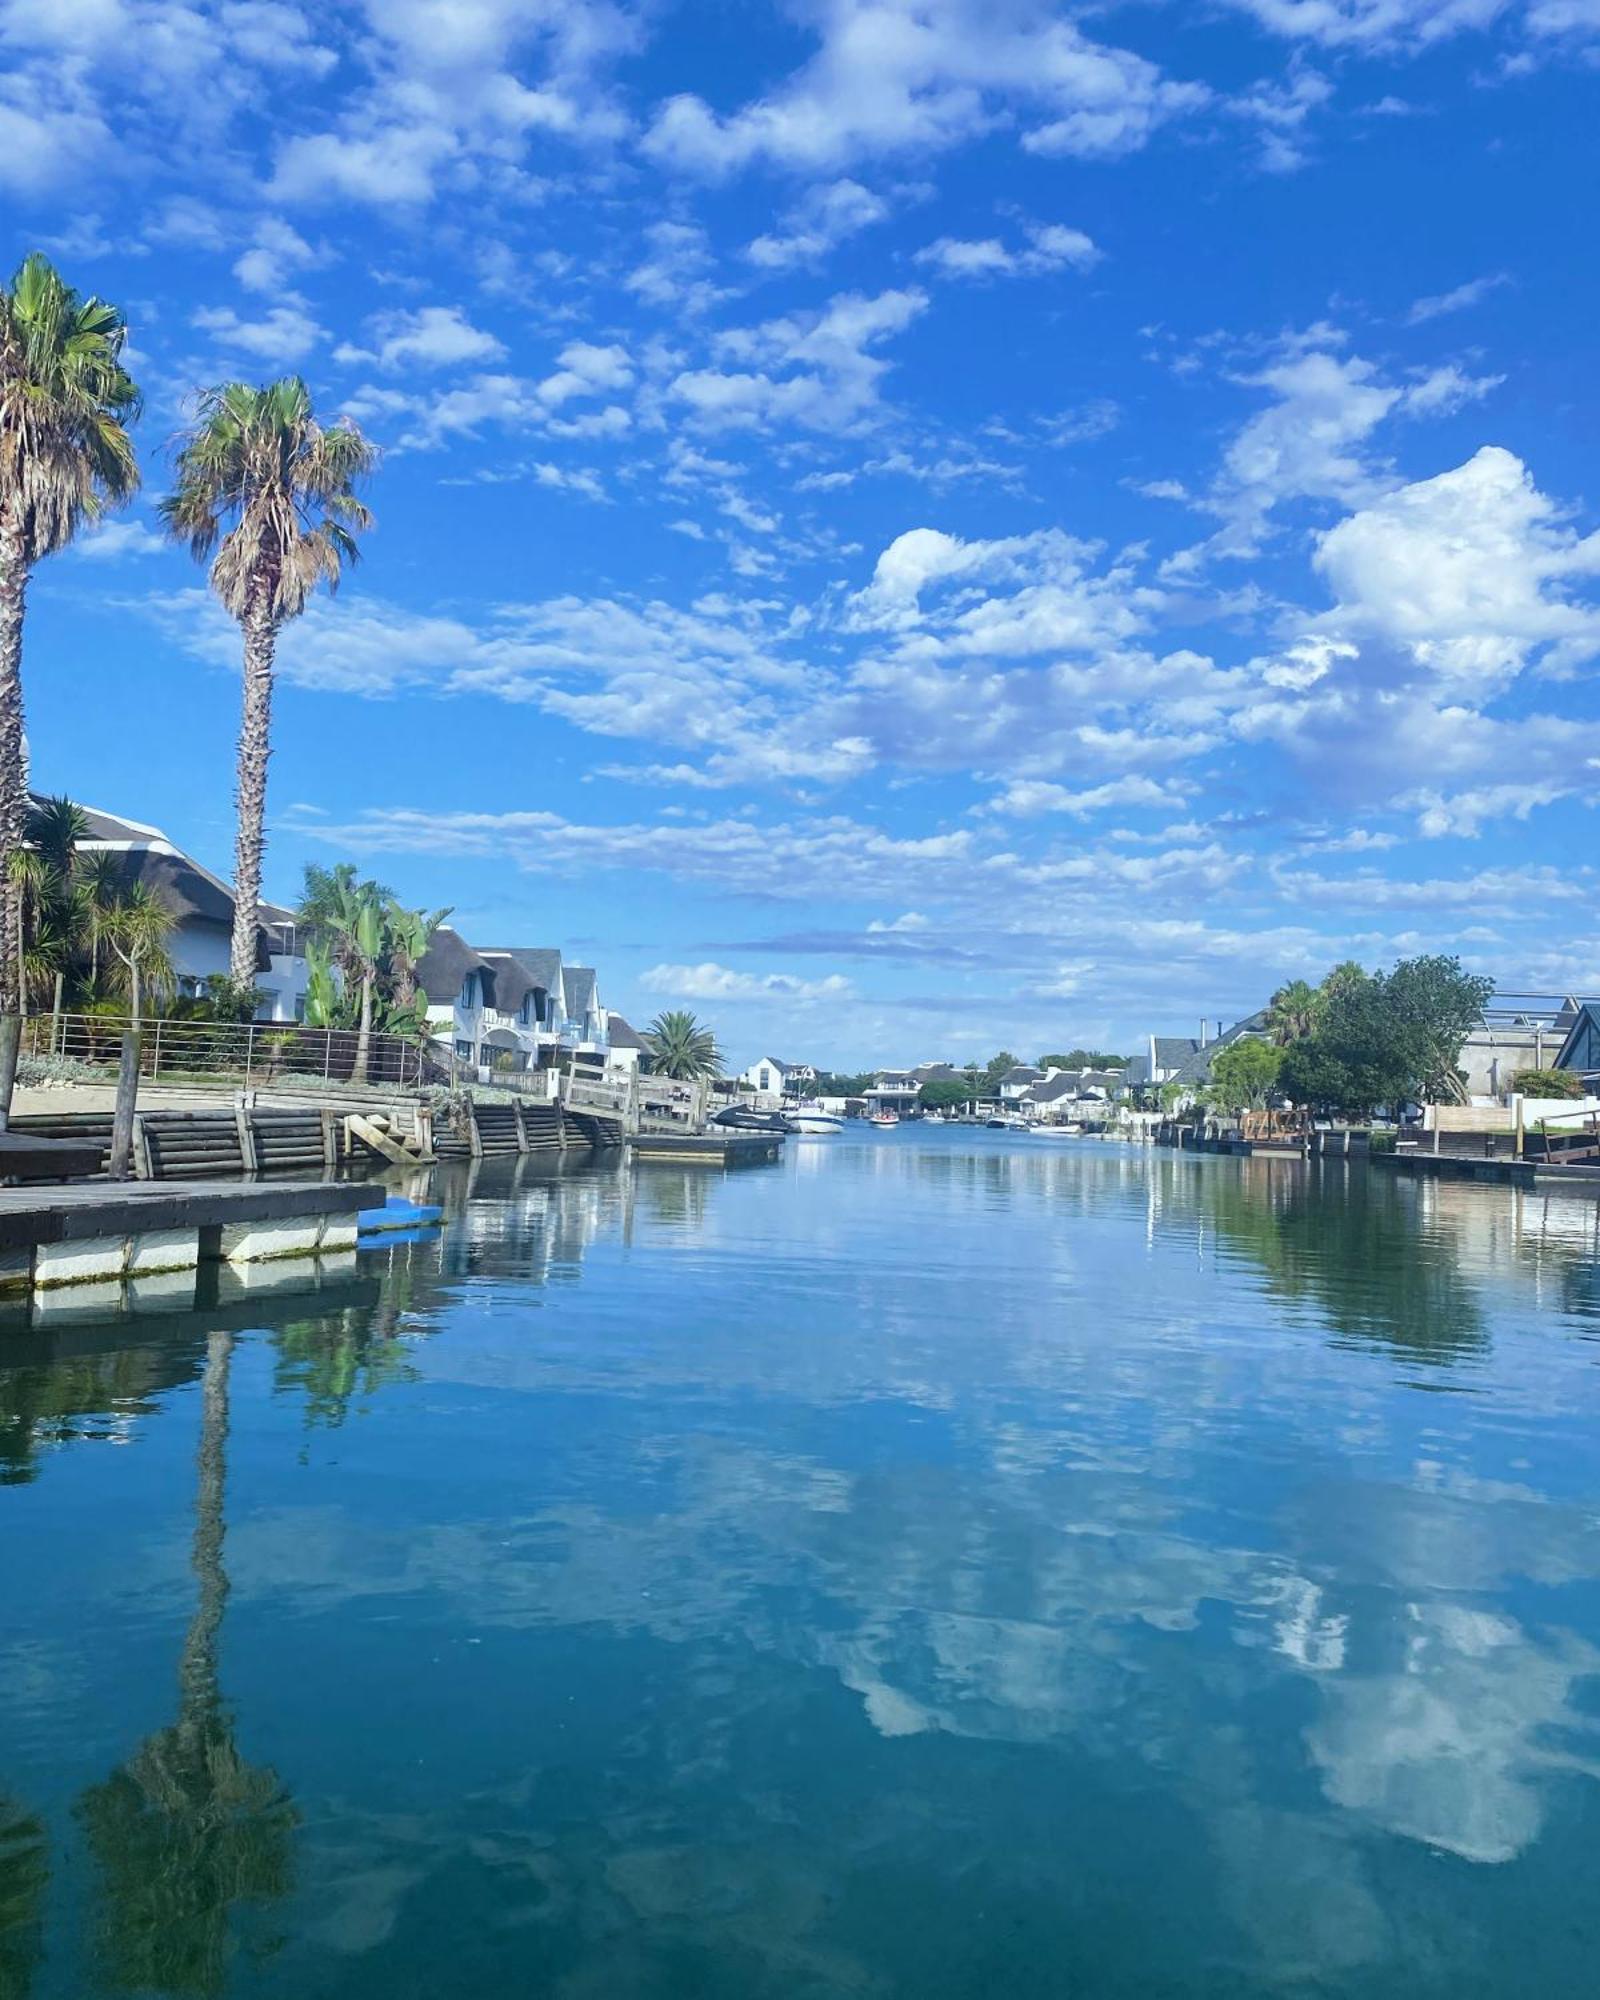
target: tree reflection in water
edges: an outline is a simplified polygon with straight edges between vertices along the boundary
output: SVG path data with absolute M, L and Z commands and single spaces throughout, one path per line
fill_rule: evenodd
M 43 1949 L 43 1905 L 50 1874 L 47 1834 L 42 1821 L 0 1793 L 0 2000 L 28 2000 Z
M 211 1997 L 225 1990 L 230 1949 L 229 1916 L 234 1904 L 281 1898 L 291 1889 L 295 1810 L 274 1770 L 249 1765 L 238 1752 L 218 1676 L 218 1641 L 229 1589 L 224 1563 L 226 1454 L 232 1334 L 216 1331 L 209 1337 L 202 1389 L 202 1420 L 192 1561 L 198 1597 L 180 1661 L 178 1720 L 146 1740 L 131 1759 L 82 1798 L 78 1811 L 101 1874 L 93 1947 L 99 1975 L 113 1989 Z

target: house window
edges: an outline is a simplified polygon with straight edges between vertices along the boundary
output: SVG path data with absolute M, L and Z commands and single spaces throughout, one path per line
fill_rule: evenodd
M 464 1011 L 472 1011 L 476 1004 L 476 973 L 467 973 L 461 991 L 459 1004 Z
M 771 1090 L 771 1073 L 768 1068 L 764 1067 L 760 1070 L 758 1087 L 763 1093 Z

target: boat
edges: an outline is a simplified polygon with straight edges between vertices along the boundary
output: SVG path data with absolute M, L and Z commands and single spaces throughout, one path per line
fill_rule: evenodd
M 866 1122 L 872 1126 L 880 1128 L 889 1128 L 897 1126 L 899 1122 L 898 1114 L 894 1112 L 876 1112 L 868 1115 Z
M 1076 1138 L 1080 1136 L 1079 1128 L 1063 1125 L 1037 1125 L 1028 1128 L 1034 1137 L 1059 1140 Z
M 843 1130 L 843 1119 L 833 1114 L 802 1106 L 783 1114 L 785 1129 L 791 1134 L 801 1136 L 826 1136 L 835 1134 Z
M 759 1112 L 747 1106 L 734 1105 L 717 1112 L 709 1121 L 712 1125 L 727 1130 L 783 1134 L 787 1134 L 790 1129 L 785 1119 L 780 1114 Z
M 1025 1119 L 1015 1115 L 997 1115 L 986 1119 L 986 1129 L 1027 1132 L 1033 1129 Z

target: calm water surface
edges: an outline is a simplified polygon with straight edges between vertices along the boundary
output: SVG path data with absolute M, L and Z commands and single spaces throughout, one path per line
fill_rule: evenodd
M 772 1171 L 482 1169 L 443 1184 L 453 1220 L 440 1242 L 390 1247 L 314 1284 L 304 1267 L 197 1312 L 0 1332 L 0 1997 L 142 1994 L 451 2000 L 451 1996 L 1407 1996 L 1592 1995 L 1600 1978 L 1600 1204 L 1495 1190 L 1397 1185 L 1363 1170 L 1165 1156 L 952 1130 L 794 1143 Z

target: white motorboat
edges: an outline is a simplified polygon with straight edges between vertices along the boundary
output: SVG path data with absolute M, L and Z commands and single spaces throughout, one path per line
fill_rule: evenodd
M 845 1128 L 843 1119 L 831 1113 L 805 1107 L 800 1107 L 783 1113 L 785 1125 L 789 1133 L 798 1136 L 827 1136 L 837 1134 Z

